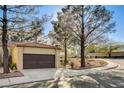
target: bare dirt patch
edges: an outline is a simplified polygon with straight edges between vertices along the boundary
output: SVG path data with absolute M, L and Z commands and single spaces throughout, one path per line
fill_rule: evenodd
M 21 72 L 17 71 L 16 72 L 6 73 L 0 73 L 0 79 L 11 78 L 15 77 L 19 77 L 24 76 Z
M 102 60 L 88 59 L 86 59 L 86 67 L 83 68 L 85 69 L 92 68 L 101 67 L 107 65 L 108 63 Z M 81 64 L 80 63 L 80 58 L 71 58 L 70 60 L 73 64 L 74 65 L 73 68 L 76 69 L 80 69 Z M 69 66 L 68 65 L 68 67 L 69 67 Z

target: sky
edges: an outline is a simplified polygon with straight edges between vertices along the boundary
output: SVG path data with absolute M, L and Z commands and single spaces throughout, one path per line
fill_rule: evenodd
M 45 30 L 44 32 L 46 36 L 49 32 L 50 31 L 52 30 L 52 26 L 51 21 L 56 20 L 57 20 L 57 12 L 61 12 L 61 9 L 65 6 L 59 5 L 46 5 L 48 6 L 44 6 L 40 8 L 39 9 L 39 16 L 42 15 L 46 14 L 52 16 L 51 20 L 45 24 L 47 25 L 44 26 Z
M 104 6 L 109 10 L 112 11 L 114 11 L 113 18 L 112 20 L 116 22 L 116 28 L 115 26 L 116 32 L 108 34 L 109 38 L 115 41 L 120 42 L 124 42 L 124 5 L 120 6 L 118 5 L 112 5 L 108 6 Z M 52 26 L 51 22 L 52 20 L 56 20 L 57 18 L 56 19 L 57 15 L 58 14 L 56 13 L 61 11 L 61 8 L 65 7 L 61 5 L 44 5 L 46 6 L 41 6 L 43 7 L 39 8 L 39 12 L 38 14 L 39 18 L 40 16 L 45 14 L 50 15 L 52 15 L 53 16 L 51 20 L 44 25 L 44 29 L 45 27 L 44 32 L 46 36 L 49 32 L 50 31 L 52 30 Z
M 109 6 L 105 6 L 108 10 L 113 11 L 114 11 L 113 18 L 112 20 L 116 22 L 116 28 L 115 26 L 116 32 L 108 34 L 109 38 L 115 41 L 120 42 L 124 42 L 124 6 L 115 5 L 111 5 Z M 58 6 L 60 5 L 56 6 L 48 5 L 49 6 L 45 6 L 40 9 L 40 11 L 42 11 L 42 13 L 40 12 L 40 14 L 45 14 L 44 13 L 51 15 L 51 14 L 55 16 L 51 19 L 54 20 L 55 20 L 57 16 L 57 12 L 61 11 L 61 8 L 65 7 L 63 6 Z M 52 30 L 52 26 L 50 22 L 48 22 L 45 26 L 45 34 L 49 34 L 47 33 Z
M 120 6 L 118 5 L 114 5 L 116 6 L 106 6 L 106 8 L 112 11 L 114 11 L 113 18 L 113 19 L 116 23 L 116 27 L 114 28 L 116 28 L 116 32 L 114 33 L 109 34 L 109 37 L 116 41 L 124 42 L 124 5 Z

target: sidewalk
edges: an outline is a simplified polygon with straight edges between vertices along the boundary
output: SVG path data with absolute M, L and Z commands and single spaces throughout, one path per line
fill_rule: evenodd
M 52 79 L 54 78 L 56 71 L 62 70 L 60 69 L 31 69 L 29 70 L 24 70 L 20 71 L 25 75 L 22 77 L 16 77 L 12 78 L 0 79 L 0 87 L 12 85 L 17 84 L 32 82 L 37 81 Z M 66 75 L 67 73 L 70 77 L 71 76 L 86 75 L 92 73 L 100 73 L 100 71 L 111 69 L 113 69 L 119 66 L 118 64 L 107 61 L 108 63 L 109 64 L 103 67 L 93 68 L 91 69 L 77 70 L 66 69 Z M 101 59 L 99 60 L 104 60 L 102 59 Z
M 103 67 L 99 67 L 90 69 L 78 70 L 74 70 L 68 69 L 68 71 L 67 71 L 69 76 L 73 76 L 78 75 L 76 76 L 81 75 L 85 75 L 92 74 L 101 73 L 101 71 L 109 70 L 112 69 L 116 68 L 120 66 L 119 64 L 108 61 L 104 59 L 95 59 L 98 60 L 102 60 L 107 62 L 109 64 Z

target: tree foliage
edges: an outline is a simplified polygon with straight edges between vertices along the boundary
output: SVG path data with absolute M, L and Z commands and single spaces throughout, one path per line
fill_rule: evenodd
M 83 17 L 84 21 L 84 25 L 85 41 L 85 47 L 88 44 L 94 43 L 96 41 L 101 38 L 107 33 L 109 33 L 115 31 L 114 26 L 115 28 L 115 22 L 112 21 L 112 16 L 113 12 L 110 11 L 105 8 L 105 6 L 95 5 L 96 6 L 87 5 L 89 6 L 84 6 L 83 13 L 84 11 Z M 82 7 L 80 6 L 67 6 L 69 7 L 68 12 L 70 12 L 70 16 L 72 17 L 71 24 L 72 31 L 77 38 L 77 42 L 78 40 L 79 42 L 81 33 L 82 25 Z
M 60 42 L 58 43 L 61 44 L 62 48 L 64 49 L 65 55 L 65 60 L 64 61 L 66 66 L 67 60 L 67 49 L 70 45 L 70 41 L 74 38 L 71 37 L 73 36 L 72 33 L 69 32 L 71 31 L 70 24 L 71 26 L 70 22 L 71 18 L 70 20 L 69 15 L 67 11 L 68 10 L 62 9 L 62 12 L 60 12 L 57 14 L 58 16 L 57 15 L 58 21 L 52 21 L 53 27 L 54 27 L 54 31 L 49 33 L 49 37 L 53 39 L 55 43 L 56 42 Z
M 110 57 L 111 57 L 112 52 L 117 51 L 115 50 L 123 49 L 123 45 L 115 42 L 110 42 L 103 45 L 104 46 L 97 47 L 97 51 L 95 52 L 100 53 L 107 54 L 109 58 Z
M 33 36 L 35 36 L 39 34 L 39 32 L 37 34 L 37 31 L 38 31 L 42 32 L 40 31 L 44 29 L 43 28 L 42 23 L 47 19 L 42 18 L 38 20 L 32 20 L 37 17 L 35 17 L 35 16 L 37 12 L 37 8 L 40 6 L 28 6 L 24 5 L 23 7 L 23 5 L 13 6 L 14 5 L 9 6 L 5 5 L 1 5 L 0 8 L 0 12 L 4 14 L 2 15 L 0 15 L 0 30 L 2 30 L 2 40 L 3 56 L 4 72 L 7 73 L 9 72 L 9 57 L 7 45 L 10 38 L 13 41 L 21 41 L 21 42 L 27 39 L 27 34 L 29 33 L 25 31 L 27 31 L 32 27 L 34 32 L 35 31 L 36 31 L 35 35 L 33 32 Z M 9 31 L 10 33 L 7 32 Z M 36 30 L 37 28 L 38 30 Z M 15 34 L 14 32 L 15 30 Z M 34 27 L 36 28 L 33 28 Z M 32 33 L 31 34 L 32 36 Z
M 66 26 L 67 29 L 71 29 L 69 30 L 65 30 L 72 36 L 68 37 L 68 38 L 70 42 L 75 44 L 75 42 L 80 46 L 81 52 L 81 58 L 82 60 L 85 56 L 84 53 L 85 49 L 89 44 L 98 42 L 100 40 L 104 39 L 107 33 L 110 33 L 115 31 L 115 23 L 112 19 L 113 13 L 112 11 L 107 10 L 105 6 L 97 5 L 88 5 L 84 6 L 78 5 L 69 5 L 62 9 L 63 16 L 67 16 L 69 17 L 64 17 L 58 18 L 58 22 L 61 22 L 61 20 L 69 20 L 67 23 L 66 21 L 63 23 L 67 25 Z M 65 28 L 65 27 L 64 27 L 60 25 L 59 27 L 62 29 Z M 81 62 L 81 63 L 85 63 L 83 59 Z M 58 36 L 64 37 L 64 35 L 60 35 Z M 55 33 L 54 31 L 53 33 Z

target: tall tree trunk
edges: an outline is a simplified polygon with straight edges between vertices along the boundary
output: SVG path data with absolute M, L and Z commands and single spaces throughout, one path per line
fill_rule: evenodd
M 35 38 L 35 43 L 38 43 L 37 38 L 37 36 L 33 37 Z
M 7 39 L 8 39 L 7 36 L 7 5 L 4 5 L 3 8 L 3 23 L 2 32 L 3 30 L 2 35 L 2 41 L 3 55 L 3 63 L 4 69 L 4 73 L 9 73 L 9 56 L 8 52 L 7 43 L 8 42 Z
M 85 42 L 84 33 L 84 6 L 82 4 L 82 23 L 81 36 L 81 67 L 85 67 L 85 51 L 84 40 Z
M 65 34 L 64 46 L 65 56 L 64 62 L 64 66 L 66 66 L 67 62 L 67 38 Z
M 111 56 L 112 50 L 110 48 L 110 51 L 108 53 L 109 58 L 111 58 Z

